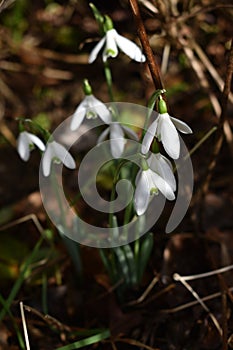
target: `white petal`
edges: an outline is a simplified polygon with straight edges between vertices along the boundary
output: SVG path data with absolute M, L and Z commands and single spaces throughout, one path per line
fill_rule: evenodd
M 107 128 L 102 132 L 97 140 L 97 145 L 104 141 L 107 137 L 108 134 L 110 130 L 110 127 Z
M 42 170 L 45 177 L 49 176 L 51 168 L 52 158 L 52 150 L 51 143 L 47 143 L 47 146 L 42 159 Z
M 140 171 L 138 171 L 138 172 L 135 179 L 135 186 L 137 186 L 141 175 L 142 170 Z
M 86 97 L 79 105 L 76 109 L 72 116 L 70 127 L 70 128 L 72 131 L 76 130 L 80 126 L 84 119 L 86 112 Z
M 45 146 L 44 144 L 37 136 L 30 133 L 28 133 L 28 136 L 31 141 L 31 143 L 35 144 L 41 151 L 44 151 L 45 150 Z
M 91 109 L 95 108 L 95 106 L 102 102 L 96 98 L 92 93 L 91 95 L 89 95 L 85 96 L 85 99 L 84 98 L 83 102 L 85 101 L 85 107 L 86 109 L 90 108 Z
M 148 159 L 148 164 L 151 170 L 152 170 L 160 176 L 169 184 L 173 191 L 177 190 L 176 189 L 176 182 L 171 163 L 168 159 L 159 153 L 158 154 L 154 154 L 152 153 L 150 157 Z
M 103 61 L 106 62 L 106 60 L 110 57 L 114 58 L 118 55 L 118 51 L 115 39 L 116 39 L 116 37 L 117 33 L 115 29 L 110 29 L 112 30 L 107 31 L 106 36 L 106 44 L 105 48 L 103 52 Z
M 30 157 L 30 153 L 29 140 L 26 132 L 21 132 L 18 138 L 17 143 L 17 150 L 22 160 L 27 161 L 28 161 L 29 157 Z
M 176 118 L 172 117 L 170 117 L 172 121 L 176 127 L 179 131 L 185 134 L 189 134 L 192 133 L 192 129 L 184 122 Z
M 45 150 L 45 146 L 41 140 L 35 135 L 31 133 L 24 131 L 20 133 L 17 143 L 17 149 L 20 156 L 24 161 L 27 161 L 29 159 L 30 155 L 30 145 L 31 145 L 35 144 L 37 147 L 43 151 Z
M 147 130 L 142 142 L 141 152 L 144 154 L 147 154 L 149 150 L 156 133 L 158 122 L 158 121 L 159 116 L 150 126 Z
M 176 129 L 174 125 L 170 119 L 170 116 L 166 113 L 159 115 L 160 120 L 159 121 L 160 125 L 161 141 L 165 150 L 171 158 L 176 159 L 179 157 L 180 151 L 180 142 L 178 134 Z
M 114 123 L 110 125 L 110 144 L 112 156 L 115 158 L 120 158 L 124 150 L 124 148 L 126 141 L 124 137 L 123 129 L 121 127 L 118 123 Z
M 155 187 L 169 200 L 174 200 L 175 198 L 174 192 L 173 191 L 169 184 L 161 177 L 157 174 L 151 170 L 149 168 L 148 173 L 149 171 L 150 175 Z
M 105 35 L 97 44 L 93 49 L 90 54 L 89 57 L 88 61 L 89 63 L 93 63 L 97 57 L 97 56 L 99 52 L 103 46 L 105 42 L 106 38 Z
M 138 141 L 138 135 L 130 128 L 126 126 L 122 125 L 122 127 L 126 134 L 132 139 L 136 141 Z
M 103 102 L 96 98 L 95 96 L 91 95 L 86 97 L 88 97 L 88 102 L 90 110 L 94 111 L 102 120 L 105 124 L 109 124 L 111 121 L 111 114 L 110 112 Z
M 150 197 L 150 186 L 149 182 L 148 173 L 147 171 L 140 171 L 138 177 L 134 198 L 134 205 L 136 212 L 139 216 L 144 214 L 148 206 Z
M 165 176 L 164 178 L 166 182 L 170 185 L 173 191 L 176 191 L 176 180 L 174 174 L 173 168 L 171 162 L 164 156 L 159 153 L 158 155 L 160 162 L 160 163 L 164 170 L 164 174 Z M 162 173 L 160 174 L 163 178 Z
M 67 150 L 64 146 L 60 144 L 55 141 L 54 141 L 51 143 L 53 148 L 54 156 L 61 160 L 61 161 L 64 165 L 70 169 L 75 169 L 76 165 L 74 160 L 70 153 Z
M 128 39 L 122 36 L 117 33 L 116 40 L 117 44 L 121 51 L 122 51 L 132 59 L 138 62 L 145 62 L 146 59 L 141 50 L 135 43 Z

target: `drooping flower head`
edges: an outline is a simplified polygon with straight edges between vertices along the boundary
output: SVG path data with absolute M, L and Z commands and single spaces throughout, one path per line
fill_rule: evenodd
M 105 140 L 109 133 L 110 147 L 111 153 L 112 155 L 115 159 L 120 158 L 123 153 L 126 142 L 125 134 L 135 141 L 138 141 L 138 137 L 136 133 L 131 129 L 130 128 L 120 124 L 119 122 L 113 122 L 109 123 L 109 127 L 106 128 L 99 137 L 97 141 L 97 144 L 99 144 Z
M 175 195 L 176 185 L 174 175 L 171 169 L 170 162 L 166 158 L 159 154 L 152 154 L 148 160 L 143 159 L 142 166 L 137 175 L 135 183 L 136 183 L 136 188 L 134 196 L 134 205 L 137 215 L 141 216 L 145 213 L 148 207 L 151 197 L 161 192 L 168 200 L 175 200 Z
M 82 123 L 85 117 L 88 119 L 93 119 L 99 116 L 101 120 L 105 123 L 109 123 L 111 119 L 111 115 L 108 109 L 104 104 L 104 103 L 97 99 L 92 93 L 92 89 L 87 79 L 85 79 L 83 83 L 83 89 L 85 94 L 85 98 L 83 100 L 78 106 L 72 116 L 70 127 L 72 131 L 73 131 L 79 128 L 79 127 Z
M 103 62 L 106 62 L 109 57 L 115 58 L 118 54 L 119 51 L 118 48 L 133 60 L 140 62 L 145 62 L 146 59 L 140 48 L 133 42 L 117 33 L 117 32 L 114 28 L 113 23 L 109 16 L 105 16 L 104 28 L 105 30 L 105 36 L 99 41 L 90 54 L 89 59 L 89 63 L 93 63 L 97 57 L 101 49 L 103 49 L 102 56 Z
M 187 124 L 182 121 L 172 117 L 167 113 L 167 109 L 165 101 L 159 95 L 159 99 L 158 108 L 159 112 L 158 116 L 155 121 L 151 124 L 146 133 L 143 140 L 142 145 L 142 153 L 145 154 L 149 151 L 151 145 L 154 137 L 157 137 L 159 141 L 161 141 L 165 150 L 170 157 L 174 159 L 178 159 L 180 154 L 180 142 L 178 133 L 176 128 L 181 132 L 185 134 L 193 133 L 191 129 Z
M 22 160 L 27 161 L 29 160 L 31 150 L 33 150 L 35 145 L 42 151 L 46 150 L 45 149 L 45 146 L 43 142 L 41 141 L 39 137 L 33 134 L 26 131 L 21 131 L 23 132 L 20 132 L 17 142 L 17 150 Z
M 42 169 L 43 173 L 46 177 L 50 175 L 52 163 L 63 163 L 67 168 L 71 169 L 75 169 L 76 165 L 74 160 L 70 153 L 68 152 L 64 146 L 59 143 L 55 141 L 53 141 L 47 143 L 45 151 L 42 160 Z

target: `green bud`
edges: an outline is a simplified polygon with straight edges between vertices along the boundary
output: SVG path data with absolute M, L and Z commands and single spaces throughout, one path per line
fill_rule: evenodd
M 159 96 L 158 108 L 158 112 L 161 114 L 167 113 L 167 107 L 166 102 L 163 100 L 162 96 Z
M 92 89 L 90 85 L 88 80 L 86 79 L 84 79 L 83 84 L 83 90 L 86 96 L 92 95 Z
M 166 92 L 166 90 L 164 89 L 157 89 L 151 96 L 149 99 L 148 104 L 148 108 L 152 110 L 153 110 L 155 104 L 157 100 L 160 96 L 162 94 Z
M 89 5 L 91 8 L 93 12 L 95 18 L 99 26 L 100 34 L 103 35 L 104 35 L 104 31 L 103 27 L 104 23 L 104 17 L 102 15 L 93 3 L 90 3 Z
M 104 28 L 105 33 L 110 30 L 113 29 L 114 29 L 113 23 L 111 19 L 108 15 L 103 16 L 105 17 Z

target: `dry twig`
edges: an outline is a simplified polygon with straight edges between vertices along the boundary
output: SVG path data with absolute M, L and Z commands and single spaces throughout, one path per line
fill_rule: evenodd
M 26 347 L 26 350 L 30 350 L 30 346 L 28 334 L 26 321 L 25 317 L 24 310 L 23 302 L 21 300 L 20 305 L 20 309 L 22 321 L 24 334 Z
M 216 318 L 210 310 L 206 305 L 203 300 L 204 299 L 201 299 L 196 291 L 187 283 L 185 279 L 177 273 L 176 272 L 173 276 L 174 280 L 177 281 L 181 282 L 185 287 L 193 296 L 200 304 L 203 308 L 209 315 L 213 323 L 221 336 L 222 336 L 223 332 L 221 327 L 220 327 L 219 323 Z
M 163 86 L 160 75 L 159 68 L 158 64 L 157 64 L 148 39 L 143 21 L 142 20 L 137 0 L 129 0 L 129 1 L 135 21 L 138 32 L 138 35 L 140 39 L 147 61 L 151 74 L 154 83 L 155 89 L 163 89 Z
M 204 178 L 204 182 L 202 186 L 199 195 L 200 203 L 200 208 L 199 217 L 202 218 L 203 208 L 205 198 L 208 191 L 209 187 L 217 161 L 217 158 L 221 149 L 224 137 L 224 124 L 226 120 L 226 116 L 228 99 L 231 89 L 231 85 L 233 68 L 233 44 L 231 44 L 231 48 L 230 52 L 227 66 L 225 82 L 221 100 L 222 111 L 219 120 L 218 129 L 216 132 L 216 139 L 215 143 L 213 147 L 213 152 L 207 169 L 207 173 Z

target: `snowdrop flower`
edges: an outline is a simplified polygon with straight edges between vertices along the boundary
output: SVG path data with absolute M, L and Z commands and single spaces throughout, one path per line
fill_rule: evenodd
M 159 153 L 155 154 L 151 153 L 150 157 L 147 160 L 149 168 L 163 178 L 169 185 L 174 192 L 176 191 L 176 180 L 173 172 L 173 168 L 171 162 L 164 156 Z
M 128 39 L 118 34 L 116 30 L 114 29 L 112 21 L 108 16 L 105 16 L 105 23 L 106 33 L 104 37 L 99 41 L 90 54 L 89 59 L 89 63 L 93 63 L 97 57 L 101 49 L 104 47 L 102 55 L 103 61 L 106 62 L 109 57 L 115 58 L 118 54 L 118 48 L 128 56 L 132 59 L 138 62 L 145 62 L 146 59 L 141 50 L 135 43 Z
M 73 131 L 79 128 L 79 127 L 82 123 L 86 115 L 87 120 L 88 119 L 94 119 L 98 117 L 96 116 L 99 116 L 103 122 L 107 124 L 109 123 L 111 119 L 111 115 L 108 109 L 104 104 L 104 103 L 99 100 L 92 94 L 92 90 L 87 79 L 85 79 L 83 84 L 84 94 L 85 92 L 85 97 L 83 100 L 76 109 L 73 115 L 72 114 L 72 118 L 70 126 L 71 130 Z
M 171 158 L 175 159 L 179 158 L 180 152 L 180 142 L 178 133 L 176 128 L 181 132 L 185 134 L 193 133 L 191 129 L 187 124 L 182 121 L 172 117 L 167 113 L 167 109 L 165 101 L 160 97 L 159 104 L 159 112 L 158 116 L 155 121 L 151 124 L 146 133 L 143 140 L 142 145 L 142 153 L 145 154 L 148 152 L 151 145 L 154 137 L 157 136 L 158 140 L 162 142 L 164 148 L 167 153 Z
M 128 127 L 124 126 L 117 122 L 114 122 L 110 123 L 108 128 L 104 130 L 97 140 L 97 144 L 99 144 L 104 141 L 107 137 L 108 133 L 109 134 L 110 144 L 111 153 L 114 158 L 120 158 L 124 150 L 125 144 L 126 144 L 126 140 L 124 136 L 124 134 L 126 134 L 132 139 L 136 141 L 138 140 L 138 137 L 136 133 Z
M 170 165 L 167 161 L 166 158 L 160 155 L 155 155 L 158 156 L 152 159 L 148 160 L 148 164 L 144 159 L 144 164 L 142 168 L 138 173 L 136 179 L 136 188 L 134 196 L 134 205 L 137 215 L 143 215 L 147 209 L 151 196 L 156 194 L 160 191 L 168 200 L 174 200 L 175 196 L 174 192 L 176 187 L 175 184 L 175 179 L 172 177 Z M 149 164 L 152 164 L 150 169 Z
M 45 146 L 43 142 L 35 135 L 26 131 L 22 131 L 19 136 L 18 140 L 17 141 L 17 150 L 22 160 L 27 161 L 29 161 L 28 160 L 30 156 L 30 152 L 34 147 L 35 144 L 41 151 L 44 151 L 45 150 Z
M 49 176 L 51 171 L 51 166 L 53 162 L 58 163 L 63 163 L 67 168 L 71 169 L 75 169 L 76 165 L 74 160 L 70 153 L 66 150 L 66 148 L 57 142 L 55 141 L 51 141 L 53 142 L 48 142 L 42 160 L 42 170 L 45 177 Z

